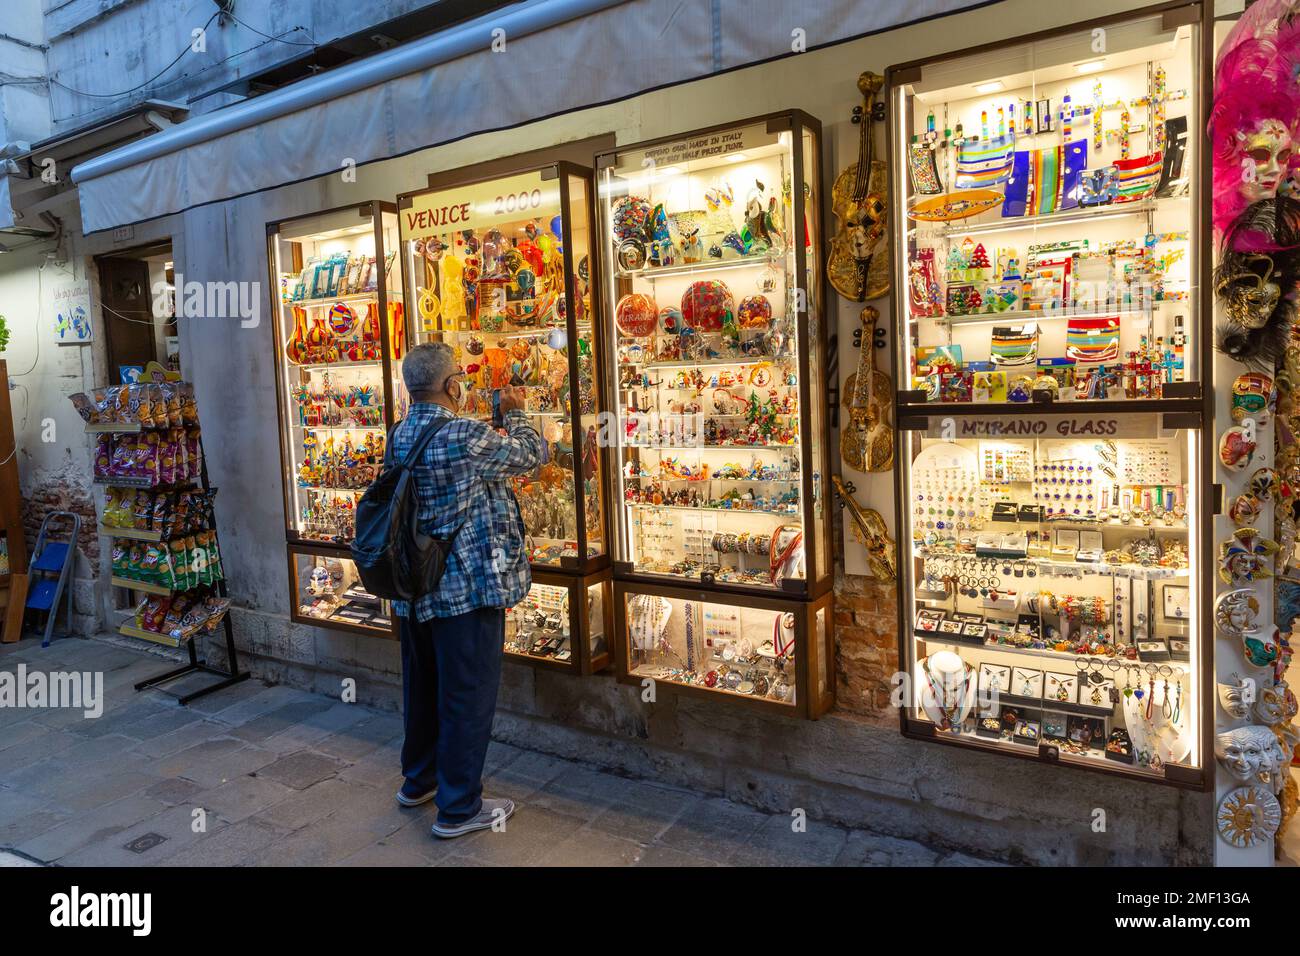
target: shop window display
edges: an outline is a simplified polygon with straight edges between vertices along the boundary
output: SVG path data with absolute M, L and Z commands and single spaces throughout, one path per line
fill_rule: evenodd
M 817 717 L 830 707 L 833 697 L 828 669 L 831 658 L 830 594 L 809 603 L 756 598 L 738 600 L 721 595 L 618 582 L 616 586 L 617 623 L 627 642 L 621 646 L 627 658 L 620 665 L 620 680 L 643 687 L 649 682 L 710 699 L 751 705 L 789 716 Z
M 372 202 L 268 225 L 278 362 L 277 386 L 279 398 L 292 617 L 299 621 L 381 636 L 393 636 L 388 606 L 362 588 L 346 548 L 355 534 L 355 504 L 381 468 L 393 409 L 388 383 L 406 348 L 406 313 L 396 268 L 397 217 L 392 205 Z
M 1206 413 L 1201 391 L 1210 345 L 1197 248 L 1205 203 L 1197 156 L 1199 27 L 1192 8 L 1104 25 L 1105 53 L 1095 52 L 1091 29 L 890 70 L 892 173 L 898 197 L 898 347 L 900 658 L 911 680 L 901 728 L 909 735 L 1194 787 L 1205 786 L 1208 601 L 1203 581 L 1209 560 Z M 1242 541 L 1222 554 L 1217 571 L 1235 581 L 1249 576 L 1253 543 Z M 1242 441 L 1219 451 L 1249 468 L 1249 452 Z
M 598 574 L 587 579 L 537 570 L 527 598 L 507 612 L 505 649 L 508 654 L 545 666 L 590 673 L 602 670 L 609 663 L 610 653 L 608 639 L 612 609 L 610 601 L 608 575 Z
M 818 124 L 800 114 L 780 114 L 774 118 L 627 148 L 598 159 L 607 270 L 605 283 L 618 418 L 612 438 L 617 448 L 618 558 L 631 575 L 701 581 L 719 586 L 806 594 L 823 588 L 829 572 L 824 495 L 827 469 L 822 402 L 807 398 L 822 389 L 824 334 L 821 327 L 816 180 Z
M 613 497 L 617 504 L 615 553 L 617 650 L 620 680 L 636 684 L 646 680 L 687 693 L 807 717 L 820 715 L 832 699 L 821 641 L 828 641 L 830 580 L 827 437 L 821 273 L 820 268 L 819 123 L 792 111 L 627 147 L 597 157 L 605 273 L 606 347 L 617 416 L 611 426 Z
M 536 470 L 514 481 L 536 586 L 522 604 L 508 613 L 507 653 L 516 658 L 586 673 L 608 660 L 604 621 L 610 603 L 599 595 L 608 579 L 601 451 L 598 440 L 600 383 L 595 353 L 596 314 L 592 301 L 593 210 L 590 171 L 561 161 L 539 169 L 406 194 L 397 199 L 406 301 L 412 303 L 411 344 L 440 341 L 452 345 L 469 387 L 465 414 L 489 422 L 499 419 L 493 396 L 503 387 L 522 386 L 526 392 L 526 413 L 544 441 L 544 460 Z M 393 369 L 392 388 L 399 420 L 408 401 L 398 368 Z
M 1198 36 L 1195 25 L 1157 15 L 1104 27 L 1104 52 L 1098 53 L 1092 31 L 1009 47 L 992 55 L 959 57 L 894 74 L 892 93 L 893 185 L 901 199 L 899 276 L 907 318 L 900 382 L 910 404 L 992 404 L 1195 397 L 1207 344 L 1199 335 L 1197 247 L 1199 235 Z
M 413 341 L 444 341 L 453 345 L 470 384 L 467 413 L 488 421 L 494 417 L 493 394 L 500 388 L 520 384 L 527 389 L 527 413 L 545 441 L 547 460 L 536 473 L 519 480 L 516 486 L 534 567 L 592 568 L 601 564 L 604 542 L 596 413 L 598 386 L 594 359 L 591 290 L 589 182 L 583 170 L 563 164 L 506 178 L 407 195 L 399 199 L 408 298 L 416 303 Z
M 1200 637 L 1197 629 L 1200 586 L 1192 569 L 1200 534 L 1186 519 L 1196 512 L 1196 478 L 1188 472 L 1198 453 L 1199 433 L 1160 429 L 1156 416 L 1138 416 L 1109 431 L 1114 437 L 942 438 L 937 421 L 933 433 L 907 432 L 910 458 L 903 483 L 908 513 L 909 619 L 905 644 L 915 683 L 915 708 L 908 719 L 930 721 L 939 733 L 1015 747 L 1045 744 L 1058 748 L 1063 759 L 1114 763 L 1157 776 L 1169 765 L 1197 767 Z M 988 420 L 958 419 L 957 434 L 987 434 Z M 1057 422 L 1041 434 L 1058 437 Z M 993 420 L 994 431 L 1012 420 Z M 1070 428 L 1090 423 L 1069 419 Z

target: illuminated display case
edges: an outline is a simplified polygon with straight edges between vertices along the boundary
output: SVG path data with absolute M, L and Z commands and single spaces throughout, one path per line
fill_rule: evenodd
M 831 565 L 826 483 L 828 474 L 822 285 L 819 267 L 819 123 L 792 111 L 604 153 L 597 159 L 603 239 L 607 338 L 617 421 L 612 427 L 617 574 L 638 580 L 691 582 L 738 593 L 815 597 L 830 587 Z
M 1209 310 L 1201 280 L 1204 158 L 1196 151 L 1202 111 L 1196 90 L 1203 50 L 1198 6 L 1094 24 L 935 62 L 892 67 L 887 76 L 895 205 L 898 357 L 902 386 L 896 401 L 900 661 L 908 676 L 900 723 L 906 735 L 1202 789 L 1210 771 L 1211 646 L 1210 463 L 1204 432 L 1213 417 L 1199 383 L 1209 381 Z
M 453 345 L 470 386 L 465 414 L 491 421 L 494 390 L 509 386 L 525 387 L 528 416 L 545 441 L 545 463 L 514 483 L 536 585 L 527 599 L 508 614 L 507 655 L 529 662 L 586 674 L 608 663 L 609 569 L 601 446 L 598 441 L 601 384 L 596 357 L 597 310 L 593 301 L 593 202 L 590 170 L 562 161 L 538 168 L 401 195 L 397 202 L 406 301 L 411 302 L 411 344 L 440 341 Z M 402 418 L 408 401 L 396 363 L 391 370 L 396 419 Z
M 621 148 L 597 156 L 607 365 L 611 370 L 610 474 L 613 484 L 618 674 L 632 684 L 651 677 L 662 687 L 809 718 L 821 714 L 832 696 L 821 641 L 830 641 L 831 538 L 825 486 L 829 476 L 820 210 L 820 123 L 794 110 Z M 732 635 L 726 659 L 708 651 L 715 626 Z
M 1200 175 L 1201 33 L 1189 6 L 1089 28 L 890 72 L 892 178 L 900 230 L 897 286 L 905 320 L 899 386 L 909 404 L 986 406 L 1036 402 L 1108 402 L 1199 396 L 1211 342 L 1200 332 L 1204 178 Z
M 589 572 L 607 564 L 597 424 L 599 383 L 594 355 L 594 313 L 591 297 L 591 207 L 589 171 L 564 163 L 515 175 L 399 196 L 404 271 L 412 308 L 412 344 L 441 340 L 454 346 L 471 383 L 468 413 L 490 421 L 493 390 L 517 384 L 527 388 L 528 415 L 545 440 L 548 460 L 537 473 L 518 480 L 516 487 L 534 566 Z M 394 381 L 400 416 L 406 397 L 398 376 Z
M 676 586 L 615 581 L 614 588 L 619 682 L 645 688 L 649 686 L 718 702 L 732 703 L 790 717 L 815 718 L 829 710 L 835 698 L 831 670 L 834 652 L 831 593 L 810 601 L 790 601 L 768 596 L 736 596 L 712 590 L 702 591 Z
M 292 618 L 296 621 L 383 637 L 394 637 L 389 606 L 362 588 L 347 549 L 354 534 L 356 502 L 379 470 L 394 406 L 387 383 L 406 346 L 405 314 L 396 269 L 397 216 L 394 205 L 376 201 L 269 224 L 267 228 L 277 362 L 277 386 Z
M 527 597 L 507 613 L 505 649 L 515 659 L 523 659 L 541 667 L 585 674 L 597 673 L 609 665 L 612 653 L 609 640 L 612 629 L 611 581 L 608 573 L 580 576 L 534 569 L 533 584 Z

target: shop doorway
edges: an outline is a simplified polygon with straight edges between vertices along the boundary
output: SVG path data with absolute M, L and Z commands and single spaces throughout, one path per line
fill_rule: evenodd
M 112 385 L 134 381 L 149 362 L 155 361 L 168 368 L 179 370 L 179 342 L 176 325 L 172 250 L 169 242 L 157 245 L 96 257 L 109 375 Z

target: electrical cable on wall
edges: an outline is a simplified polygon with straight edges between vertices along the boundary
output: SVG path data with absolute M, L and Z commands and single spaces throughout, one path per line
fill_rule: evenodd
M 263 47 L 272 41 L 295 47 L 314 47 L 319 46 L 305 26 L 295 26 L 278 35 L 267 34 L 228 13 L 231 18 L 250 31 L 266 39 L 261 42 L 231 54 L 192 73 L 186 73 L 158 84 L 157 90 L 186 79 L 193 79 L 215 68 Z M 188 44 L 173 60 L 147 80 L 125 91 L 109 93 L 98 93 L 81 90 L 53 77 L 46 78 L 37 76 L 16 78 L 0 84 L 0 86 L 41 84 L 47 82 L 76 95 L 89 98 L 113 99 L 131 95 L 148 87 L 179 62 L 191 48 Z M 306 42 L 288 40 L 284 37 L 300 31 L 312 39 Z M 205 31 L 219 14 L 215 14 L 200 29 Z

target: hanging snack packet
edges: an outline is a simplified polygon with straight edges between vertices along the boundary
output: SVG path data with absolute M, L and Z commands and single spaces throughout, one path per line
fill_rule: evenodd
M 112 543 L 111 558 L 111 574 L 116 577 L 128 577 L 129 545 L 124 540 L 116 539 Z
M 198 419 L 197 406 L 192 383 L 182 382 L 176 384 L 179 398 L 182 418 L 183 423 L 189 425 L 198 425 Z
M 89 394 L 83 392 L 73 394 L 68 397 L 85 423 L 94 423 L 99 421 L 99 413 L 94 401 Z
M 187 467 L 189 471 L 188 478 L 195 480 L 200 480 L 202 473 L 202 459 L 201 430 L 196 426 L 186 429 L 186 437 L 188 461 Z
M 162 596 L 154 596 L 144 602 L 142 610 L 138 615 L 138 625 L 141 629 L 157 633 L 161 631 L 163 623 L 170 606 L 170 599 Z
M 103 524 L 107 527 L 120 527 L 120 502 L 121 490 L 110 485 L 105 491 L 103 513 Z
M 189 575 L 188 552 L 186 546 L 186 539 L 178 538 L 168 543 L 169 555 L 169 568 L 168 572 L 171 576 L 168 586 L 177 591 L 187 590 L 192 586 Z
M 132 543 L 129 547 L 128 556 L 124 576 L 133 579 L 139 580 L 142 576 L 140 570 L 145 557 L 145 550 L 143 545 L 139 543 Z
M 159 386 L 162 390 L 167 412 L 167 425 L 171 427 L 178 427 L 183 425 L 182 403 L 179 383 L 165 382 Z
M 159 484 L 172 485 L 179 481 L 185 477 L 177 472 L 178 453 L 178 430 L 169 430 L 163 433 L 159 441 Z
M 133 506 L 131 510 L 131 520 L 124 526 L 142 530 L 149 530 L 153 507 L 153 498 L 148 490 L 141 489 L 136 491 L 133 497 Z
M 151 583 L 166 584 L 163 580 L 164 570 L 162 562 L 167 550 L 165 544 L 157 544 L 151 543 L 144 548 L 144 555 L 139 568 L 141 579 Z
M 96 437 L 96 449 L 94 457 L 94 466 L 93 471 L 96 478 L 108 478 L 112 472 L 113 448 L 112 436 L 108 434 L 101 434 Z

